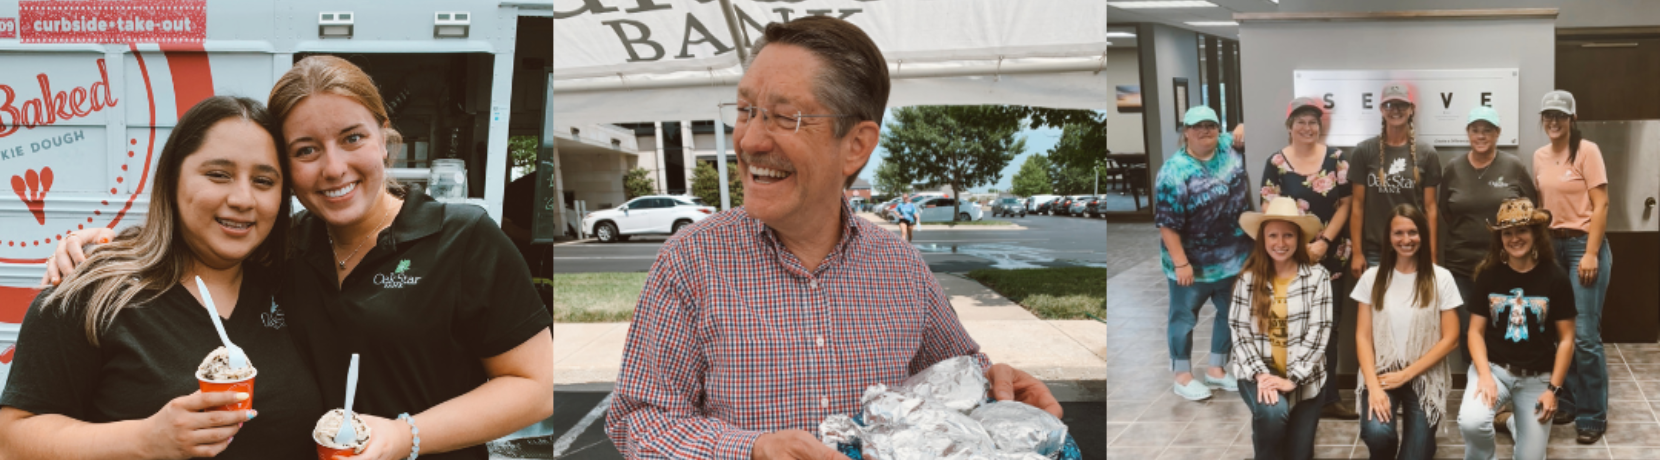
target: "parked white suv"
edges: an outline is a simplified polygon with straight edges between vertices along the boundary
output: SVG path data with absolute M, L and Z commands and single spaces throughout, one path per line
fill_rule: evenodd
M 671 235 L 688 225 L 703 219 L 716 212 L 715 208 L 694 203 L 691 199 L 681 196 L 654 195 L 639 197 L 615 208 L 591 212 L 582 218 L 582 226 L 586 232 L 607 243 L 626 240 L 635 235 L 654 234 Z
M 960 215 L 959 221 L 977 221 L 982 219 L 983 213 L 979 205 L 966 201 L 958 203 L 953 198 L 945 197 L 928 197 L 916 202 L 920 222 L 952 222 L 953 214 Z

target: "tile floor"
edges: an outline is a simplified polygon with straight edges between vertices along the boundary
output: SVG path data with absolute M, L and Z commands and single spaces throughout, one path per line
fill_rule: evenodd
M 1108 279 L 1108 452 L 1111 459 L 1244 459 L 1252 457 L 1250 413 L 1237 393 L 1218 391 L 1212 399 L 1200 402 L 1185 401 L 1172 393 L 1164 326 L 1168 297 L 1161 273 L 1138 266 Z M 1546 455 L 1553 459 L 1660 459 L 1660 344 L 1608 344 L 1610 399 L 1609 430 L 1604 438 L 1591 446 L 1576 444 L 1572 425 L 1554 426 Z M 1322 419 L 1317 432 L 1316 457 L 1322 459 L 1367 458 L 1366 446 L 1358 439 L 1359 421 Z M 1437 427 L 1437 458 L 1463 459 L 1464 444 L 1455 419 L 1463 389 L 1454 388 L 1447 418 Z M 1211 308 L 1207 305 L 1195 333 L 1194 373 L 1202 372 L 1208 360 Z M 1507 433 L 1499 435 L 1499 458 L 1510 458 L 1512 441 Z M 1353 404 L 1353 390 L 1344 390 L 1342 396 L 1346 404 Z

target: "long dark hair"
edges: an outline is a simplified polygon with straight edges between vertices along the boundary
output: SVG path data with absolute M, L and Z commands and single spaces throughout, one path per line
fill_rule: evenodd
M 166 142 L 159 157 L 146 223 L 125 229 L 110 243 L 100 246 L 86 261 L 46 297 L 43 308 L 62 308 L 65 314 L 85 303 L 84 331 L 90 343 L 98 347 L 100 331 L 111 323 L 123 308 L 151 301 L 177 284 L 183 278 L 194 254 L 184 239 L 184 227 L 179 220 L 179 185 L 183 160 L 199 151 L 213 126 L 228 119 L 246 120 L 260 126 L 278 146 L 274 120 L 260 102 L 244 97 L 214 96 L 201 101 L 181 116 Z M 245 261 L 269 267 L 281 262 L 287 239 L 291 198 L 288 164 L 278 149 L 278 164 L 283 178 L 280 207 L 271 231 Z
M 1401 204 L 1394 207 L 1386 224 L 1392 226 L 1393 217 L 1405 217 L 1412 221 L 1420 233 L 1419 250 L 1412 255 L 1417 268 L 1413 300 L 1418 308 L 1427 308 L 1435 302 L 1437 295 L 1433 259 L 1427 253 L 1426 244 L 1429 240 L 1427 220 L 1425 214 L 1412 204 Z M 1391 246 L 1390 250 L 1382 251 L 1380 263 L 1373 283 L 1371 297 L 1374 310 L 1382 310 L 1383 301 L 1399 257 L 1398 253 Z
M 1271 282 L 1280 275 L 1276 272 L 1276 264 L 1266 250 L 1266 226 L 1276 220 L 1264 220 L 1260 225 L 1252 251 L 1244 263 L 1244 271 L 1251 274 L 1251 313 L 1259 330 L 1265 330 L 1270 312 L 1272 295 Z M 1300 267 L 1311 264 L 1312 257 L 1307 250 L 1302 227 L 1295 224 L 1290 224 L 1294 229 L 1298 243 L 1292 258 Z

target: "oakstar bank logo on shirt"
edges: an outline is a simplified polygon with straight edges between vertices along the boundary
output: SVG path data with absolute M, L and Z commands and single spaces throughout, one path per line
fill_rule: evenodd
M 411 263 L 406 259 L 401 261 L 393 272 L 386 274 L 375 274 L 372 282 L 385 288 L 401 288 L 407 285 L 417 285 L 421 277 L 409 276 L 405 273 L 410 269 Z
M 1505 181 L 1503 176 L 1500 176 L 1488 184 L 1493 188 L 1507 188 L 1509 184 Z

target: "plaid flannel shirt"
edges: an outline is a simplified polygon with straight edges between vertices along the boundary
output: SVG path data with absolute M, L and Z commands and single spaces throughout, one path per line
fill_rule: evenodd
M 1301 401 L 1318 396 L 1325 383 L 1325 353 L 1331 330 L 1331 310 L 1333 306 L 1328 271 L 1318 264 L 1301 266 L 1288 288 L 1287 303 L 1287 354 L 1286 377 L 1297 384 L 1292 401 Z M 1272 344 L 1266 332 L 1258 329 L 1252 314 L 1251 272 L 1242 272 L 1234 285 L 1229 322 L 1232 338 L 1232 348 L 1228 370 L 1236 378 L 1253 381 L 1259 373 L 1273 373 L 1267 361 L 1272 358 Z
M 814 433 L 828 415 L 858 413 L 860 397 L 868 386 L 879 383 L 891 385 L 944 359 L 971 354 L 985 368 L 990 362 L 963 328 L 943 291 L 916 248 L 853 213 L 843 201 L 841 239 L 821 265 L 811 272 L 778 239 L 774 232 L 740 208 L 717 214 L 682 230 L 662 247 L 646 282 L 629 331 L 606 423 L 606 432 L 626 458 L 675 459 L 748 459 L 755 438 L 766 432 L 796 428 Z

